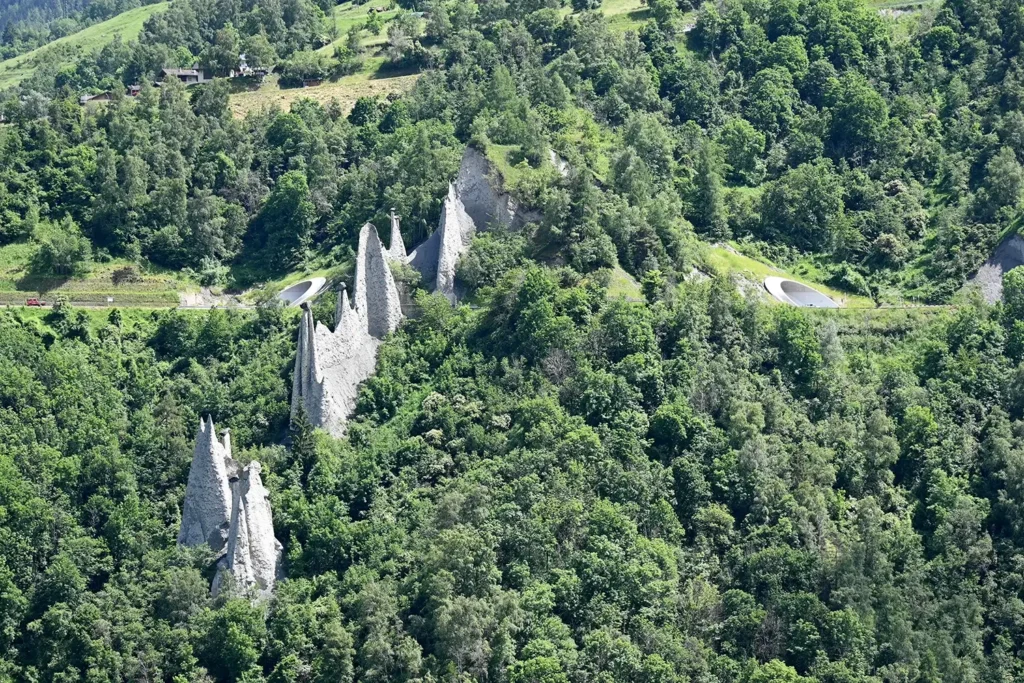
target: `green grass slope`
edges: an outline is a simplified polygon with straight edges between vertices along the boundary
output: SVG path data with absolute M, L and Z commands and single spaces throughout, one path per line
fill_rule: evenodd
M 59 296 L 74 304 L 106 304 L 108 297 L 114 298 L 114 305 L 129 306 L 152 306 L 159 307 L 176 306 L 179 302 L 178 292 L 193 289 L 193 285 L 175 273 L 155 270 L 142 271 L 142 282 L 114 285 L 111 275 L 117 268 L 129 265 L 128 261 L 117 259 L 108 262 L 91 264 L 87 274 L 81 277 L 66 278 L 38 277 L 31 272 L 30 263 L 37 247 L 33 243 L 21 242 L 0 247 L 0 305 L 22 305 L 30 298 L 39 298 L 51 303 Z
M 353 26 L 362 26 L 369 17 L 369 10 L 378 5 L 373 2 L 357 5 L 352 2 L 344 2 L 335 7 L 332 14 L 336 31 L 337 38 L 329 44 L 319 49 L 322 54 L 333 55 L 335 44 L 344 44 L 347 39 L 346 33 Z M 387 43 L 386 25 L 378 35 L 373 35 L 364 30 L 362 34 L 362 43 L 364 47 L 376 47 Z M 398 14 L 397 8 L 381 13 L 381 19 L 386 24 Z
M 22 55 L 0 62 L 0 90 L 13 87 L 32 75 L 41 65 L 54 62 L 64 65 L 73 63 L 81 55 L 103 47 L 118 36 L 125 40 L 135 39 L 142 30 L 144 22 L 153 15 L 168 8 L 168 1 L 130 10 L 108 20 L 91 26 Z
M 803 283 L 816 289 L 830 297 L 844 308 L 875 308 L 875 304 L 870 298 L 835 289 L 815 280 L 779 269 L 773 265 L 762 262 L 741 254 L 734 249 L 718 245 L 709 247 L 706 258 L 706 263 L 719 272 L 741 276 L 760 286 L 767 276 L 779 276 Z

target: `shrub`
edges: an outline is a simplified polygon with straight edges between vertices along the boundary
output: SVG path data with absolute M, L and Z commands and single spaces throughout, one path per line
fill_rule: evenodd
M 125 284 L 142 282 L 143 278 L 137 267 L 133 265 L 128 265 L 116 269 L 112 272 L 111 277 L 112 283 L 117 286 Z

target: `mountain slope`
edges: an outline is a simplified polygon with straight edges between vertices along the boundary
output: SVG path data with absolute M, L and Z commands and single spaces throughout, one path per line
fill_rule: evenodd
M 124 40 L 135 39 L 141 31 L 144 23 L 149 17 L 167 8 L 169 3 L 163 2 L 130 10 L 108 20 L 94 25 L 25 54 L 0 62 L 0 90 L 13 87 L 29 77 L 43 64 L 51 65 L 56 64 L 62 65 L 73 63 L 80 55 L 102 47 L 119 36 Z

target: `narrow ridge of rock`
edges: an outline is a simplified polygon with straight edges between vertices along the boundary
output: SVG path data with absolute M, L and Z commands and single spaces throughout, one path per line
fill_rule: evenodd
M 474 221 L 467 213 L 464 206 L 457 193 L 454 184 L 449 184 L 449 189 L 442 212 L 438 230 L 440 234 L 436 274 L 436 291 L 442 294 L 452 303 L 456 303 L 455 281 L 456 267 L 459 259 L 469 246 L 476 229 Z

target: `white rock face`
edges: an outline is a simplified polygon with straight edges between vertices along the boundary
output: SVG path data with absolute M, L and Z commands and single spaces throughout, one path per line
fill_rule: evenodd
M 307 308 L 304 313 L 300 330 L 293 384 L 292 417 L 303 407 L 311 424 L 337 436 L 343 436 L 348 418 L 355 408 L 359 385 L 374 372 L 377 351 L 382 338 L 396 329 L 402 318 L 399 295 L 387 261 L 389 257 L 381 244 L 374 226 L 367 224 L 361 229 L 355 270 L 354 304 L 350 304 L 347 291 L 341 292 L 336 313 L 336 326 L 333 332 L 322 325 L 314 323 L 311 311 Z
M 390 221 L 391 227 L 389 248 L 386 253 L 390 258 L 398 260 L 404 260 L 407 256 L 406 250 L 400 229 L 400 221 L 393 208 L 390 210 Z
M 1002 296 L 1002 278 L 1005 273 L 1024 264 L 1024 238 L 1017 235 L 1012 235 L 999 244 L 993 253 L 969 281 L 980 287 L 983 297 L 988 303 L 993 304 L 1001 300 Z
M 303 408 L 311 424 L 339 437 L 344 435 L 347 421 L 355 408 L 359 385 L 373 373 L 381 339 L 396 329 L 403 318 L 400 294 L 388 265 L 392 261 L 408 264 L 418 271 L 425 283 L 430 283 L 452 303 L 456 303 L 455 273 L 458 260 L 469 246 L 477 229 L 493 226 L 519 230 L 525 223 L 540 220 L 541 215 L 523 209 L 514 198 L 495 189 L 497 183 L 490 163 L 483 154 L 471 147 L 465 151 L 458 177 L 449 188 L 437 230 L 409 254 L 401 237 L 399 217 L 391 210 L 390 247 L 385 251 L 374 226 L 366 224 L 360 232 L 352 303 L 346 290 L 339 297 L 334 332 L 315 322 L 307 307 L 300 328 L 292 392 L 292 418 Z
M 487 157 L 473 147 L 467 147 L 463 156 L 458 176 L 455 182 L 456 191 L 468 214 L 479 228 L 483 230 L 499 227 L 515 230 L 521 229 L 526 223 L 540 221 L 541 215 L 524 207 L 512 196 L 499 190 L 500 182 Z
M 182 518 L 178 541 L 179 545 L 191 547 L 207 542 L 214 551 L 222 551 L 228 538 L 231 509 L 231 494 L 229 486 L 229 473 L 235 466 L 231 457 L 230 436 L 226 433 L 223 441 L 216 440 L 213 420 L 200 420 L 182 511 Z
M 258 462 L 253 462 L 244 468 L 240 476 L 232 482 L 233 501 L 227 551 L 219 564 L 219 570 L 213 581 L 212 592 L 216 596 L 224 585 L 225 572 L 230 572 L 236 585 L 243 590 L 267 594 L 272 591 L 280 572 L 283 548 L 274 535 L 272 513 L 267 490 L 263 486 L 260 474 L 262 468 Z
M 435 289 L 454 304 L 457 299 L 455 289 L 456 266 L 460 257 L 469 247 L 476 228 L 474 221 L 470 218 L 456 192 L 454 184 L 450 184 L 438 228 L 439 238 Z
M 549 161 L 555 168 L 563 178 L 568 177 L 571 170 L 569 164 L 552 149 L 548 150 Z
M 220 442 L 214 437 L 215 427 L 211 418 L 200 422 L 186 491 L 178 543 L 184 546 L 196 546 L 205 543 L 220 554 L 217 571 L 211 590 L 215 596 L 224 585 L 224 571 L 233 574 L 237 586 L 246 591 L 255 590 L 263 594 L 272 590 L 281 569 L 282 545 L 275 539 L 269 498 L 260 478 L 261 467 L 258 462 L 249 463 L 239 474 L 236 462 L 232 458 L 230 432 L 226 430 Z

